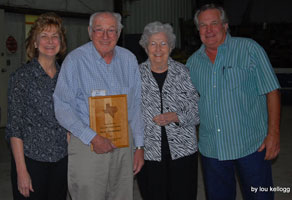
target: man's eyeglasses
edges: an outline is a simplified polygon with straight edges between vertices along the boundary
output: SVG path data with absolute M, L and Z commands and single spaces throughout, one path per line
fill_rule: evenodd
M 97 35 L 98 36 L 102 36 L 106 33 L 109 37 L 113 37 L 117 35 L 118 31 L 115 29 L 105 29 L 107 30 L 100 28 L 93 29 L 92 27 L 92 29 L 93 33 Z

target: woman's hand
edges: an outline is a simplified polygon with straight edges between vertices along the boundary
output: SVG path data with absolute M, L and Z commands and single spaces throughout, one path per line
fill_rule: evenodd
M 67 142 L 69 145 L 71 137 L 71 133 L 69 132 L 67 132 Z
M 32 183 L 31 178 L 27 170 L 26 164 L 25 161 L 23 146 L 23 142 L 22 139 L 15 137 L 11 137 L 10 139 L 11 147 L 13 154 L 16 166 L 17 178 L 17 183 L 19 192 L 25 197 L 29 197 L 30 196 L 30 192 L 34 192 L 33 188 L 32 187 Z
M 169 112 L 161 114 L 160 114 L 154 117 L 153 120 L 156 124 L 160 126 L 164 126 L 174 122 L 179 122 L 179 120 L 177 114 L 174 112 Z
M 17 174 L 17 179 L 18 189 L 21 194 L 25 197 L 29 197 L 30 196 L 30 192 L 34 192 L 33 188 L 32 187 L 32 183 L 29 173 L 28 174 L 27 170 L 23 170 L 25 171 L 19 172 Z

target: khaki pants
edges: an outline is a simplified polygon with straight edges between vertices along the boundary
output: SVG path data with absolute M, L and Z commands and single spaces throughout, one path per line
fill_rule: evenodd
M 112 152 L 103 154 L 97 154 L 91 151 L 89 146 L 82 143 L 79 139 L 72 135 L 69 145 L 68 178 L 68 188 L 72 200 L 133 200 L 133 154 L 132 135 L 130 130 L 129 133 L 130 147 L 116 149 Z

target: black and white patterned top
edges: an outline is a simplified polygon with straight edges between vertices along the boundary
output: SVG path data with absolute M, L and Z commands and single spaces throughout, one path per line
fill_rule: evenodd
M 55 162 L 63 158 L 67 155 L 67 144 L 66 135 L 67 131 L 59 125 L 55 117 L 54 111 L 53 96 L 52 98 L 60 68 L 60 67 L 57 63 L 57 73 L 53 79 L 48 76 L 39 63 L 36 58 L 31 61 L 31 62 L 22 66 L 14 73 L 10 77 L 8 89 L 8 120 L 6 130 L 6 137 L 9 141 L 10 137 L 16 137 L 22 139 L 23 141 L 24 154 L 31 159 L 44 162 Z
M 190 79 L 188 69 L 182 64 L 177 62 L 170 58 L 168 59 L 168 72 L 162 90 L 163 113 L 170 112 L 174 112 L 178 115 L 179 121 L 179 126 L 175 122 L 165 126 L 170 150 L 172 160 L 193 154 L 197 151 L 196 126 L 199 122 L 198 107 L 197 103 L 199 98 L 198 94 Z M 161 109 L 160 92 L 156 81 L 151 72 L 151 65 L 149 60 L 139 65 L 142 82 L 142 107 L 143 119 L 145 124 L 144 139 L 144 160 L 161 161 L 161 127 L 153 122 L 153 117 L 161 113 Z

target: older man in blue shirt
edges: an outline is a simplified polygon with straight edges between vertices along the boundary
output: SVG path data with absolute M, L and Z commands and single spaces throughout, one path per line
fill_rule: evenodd
M 273 193 L 253 190 L 262 187 L 268 188 L 273 187 L 270 160 L 275 158 L 278 154 L 280 149 L 280 132 L 279 128 L 280 114 L 280 105 L 279 84 L 265 51 L 252 39 L 231 37 L 227 31 L 228 27 L 228 21 L 223 8 L 208 3 L 195 13 L 195 23 L 199 31 L 202 44 L 201 48 L 188 59 L 187 66 L 189 67 L 192 80 L 200 95 L 199 112 L 201 121 L 199 133 L 199 149 L 202 155 L 202 162 L 207 194 L 207 199 L 220 199 L 224 200 L 235 199 L 236 194 L 235 169 L 239 172 L 243 193 L 245 199 L 257 199 L 268 200 L 273 199 Z
M 125 199 L 129 200 L 133 199 L 133 174 L 137 174 L 144 163 L 143 153 L 143 125 L 140 106 L 141 102 L 141 83 L 137 60 L 133 54 L 127 50 L 116 45 L 122 28 L 121 17 L 118 13 L 102 12 L 91 15 L 88 29 L 90 38 L 92 41 L 78 48 L 70 53 L 63 62 L 54 94 L 55 108 L 56 117 L 61 125 L 63 126 L 73 134 L 69 146 L 69 155 L 68 174 L 69 192 L 73 199 L 100 200 L 118 200 Z M 103 93 L 107 95 L 127 94 L 128 108 L 128 118 L 136 149 L 134 153 L 134 160 L 132 155 L 133 145 L 131 140 L 130 147 L 124 148 L 115 148 L 111 141 L 101 136 L 89 127 L 89 110 L 88 99 L 93 93 Z M 93 147 L 94 153 L 90 149 L 90 143 Z

